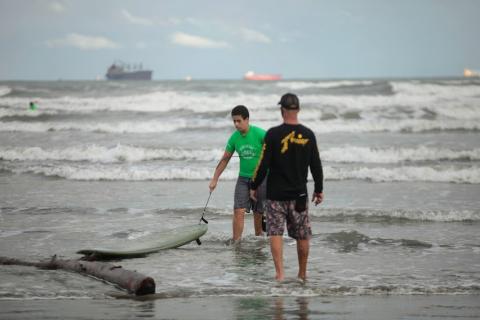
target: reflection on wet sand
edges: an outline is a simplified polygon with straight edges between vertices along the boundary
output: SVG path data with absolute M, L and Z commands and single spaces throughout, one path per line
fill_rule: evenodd
M 309 305 L 309 297 L 297 297 L 295 300 L 296 304 L 285 303 L 285 297 L 275 297 L 271 298 L 259 297 L 247 297 L 236 300 L 235 309 L 236 319 L 268 319 L 281 320 L 295 318 L 293 319 L 307 320 L 310 312 L 308 305 Z

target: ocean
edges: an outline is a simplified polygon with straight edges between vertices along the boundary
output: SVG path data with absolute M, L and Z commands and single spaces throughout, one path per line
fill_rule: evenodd
M 480 79 L 456 79 L 289 80 L 275 82 L 223 81 L 219 80 L 128 82 L 92 81 L 0 81 L 0 255 L 38 262 L 55 254 L 64 259 L 80 257 L 74 252 L 85 247 L 130 244 L 174 227 L 198 223 L 209 195 L 208 183 L 234 129 L 229 112 L 240 103 L 250 108 L 250 123 L 266 129 L 282 122 L 278 102 L 284 92 L 296 93 L 301 101 L 300 121 L 315 132 L 324 169 L 324 204 L 309 207 L 313 231 L 308 268 L 308 281 L 304 284 L 296 282 L 297 264 L 295 241 L 285 236 L 284 251 L 286 282 L 274 282 L 274 270 L 267 238 L 254 236 L 252 214 L 247 214 L 243 240 L 235 246 L 230 243 L 234 185 L 238 170 L 238 158 L 232 158 L 205 210 L 210 227 L 200 246 L 195 243 L 140 258 L 114 262 L 155 278 L 157 286 L 154 298 L 135 301 L 111 285 L 69 272 L 40 270 L 29 267 L 0 266 L 0 319 L 138 319 L 148 317 L 160 319 L 356 319 L 360 318 L 381 319 L 480 318 Z M 29 110 L 29 101 L 36 101 L 37 110 Z

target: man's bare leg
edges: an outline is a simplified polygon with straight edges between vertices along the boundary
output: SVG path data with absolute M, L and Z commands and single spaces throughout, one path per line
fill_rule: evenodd
M 258 236 L 264 235 L 263 234 L 262 225 L 262 216 L 264 216 L 260 213 L 258 213 L 254 212 L 253 217 L 254 215 L 254 223 L 255 235 Z
M 283 258 L 283 236 L 270 236 L 270 241 L 271 251 L 274 262 L 276 273 L 276 277 L 274 278 L 278 281 L 284 280 Z
M 234 209 L 234 213 L 232 226 L 233 230 L 233 241 L 237 241 L 241 239 L 244 227 L 245 208 L 240 208 L 238 209 Z
M 305 281 L 306 279 L 306 274 L 307 264 L 309 252 L 309 240 L 307 239 L 305 240 L 297 240 L 297 249 L 298 261 L 299 265 L 298 278 Z

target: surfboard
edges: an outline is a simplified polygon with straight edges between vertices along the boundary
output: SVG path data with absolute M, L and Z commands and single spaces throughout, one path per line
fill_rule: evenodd
M 198 224 L 171 229 L 148 237 L 148 239 L 143 239 L 127 244 L 124 243 L 114 247 L 108 248 L 96 248 L 84 249 L 77 251 L 78 254 L 93 255 L 97 258 L 128 258 L 144 256 L 148 254 L 162 250 L 177 248 L 198 239 L 206 233 L 208 229 L 207 224 Z

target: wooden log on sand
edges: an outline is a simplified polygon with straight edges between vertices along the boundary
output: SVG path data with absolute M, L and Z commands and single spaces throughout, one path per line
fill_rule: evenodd
M 58 259 L 54 255 L 49 261 L 31 262 L 12 258 L 0 257 L 0 265 L 10 265 L 33 266 L 44 269 L 63 269 L 94 277 L 114 284 L 136 295 L 143 295 L 155 293 L 155 282 L 153 278 L 141 274 L 134 271 L 125 270 L 121 266 L 117 266 L 104 262 L 75 260 L 64 260 Z

